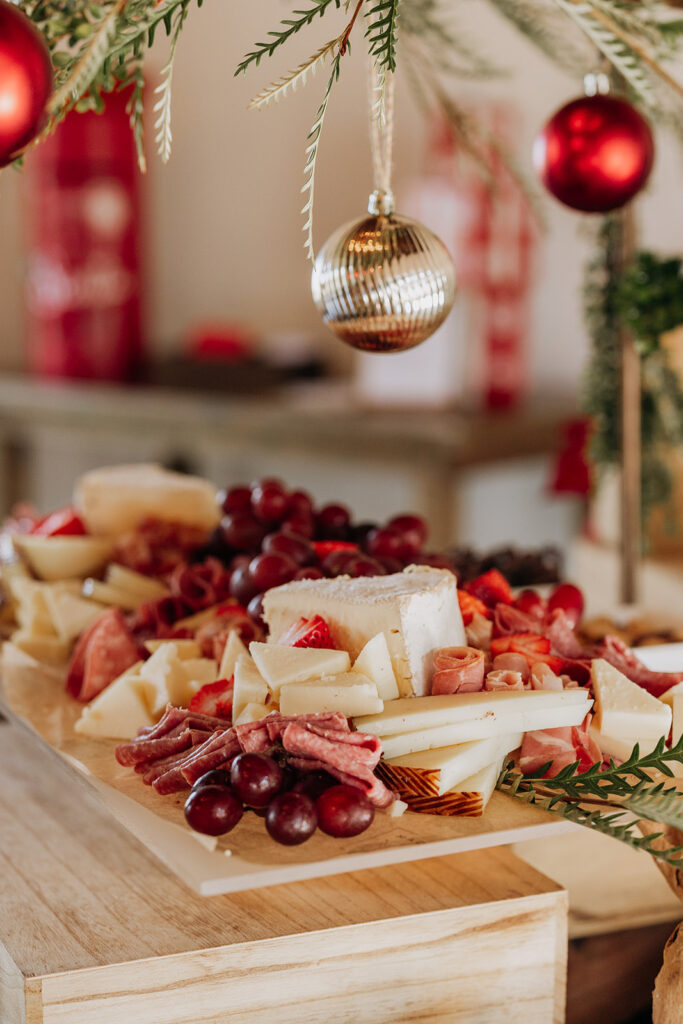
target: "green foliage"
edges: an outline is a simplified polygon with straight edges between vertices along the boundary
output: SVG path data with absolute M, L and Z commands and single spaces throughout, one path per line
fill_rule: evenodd
M 663 833 L 642 835 L 637 831 L 641 819 L 683 830 L 683 793 L 674 786 L 651 780 L 653 771 L 672 777 L 671 763 L 683 763 L 683 737 L 669 750 L 662 738 L 651 753 L 641 756 L 637 744 L 628 760 L 618 766 L 613 762 L 603 771 L 598 764 L 579 775 L 579 762 L 569 765 L 552 778 L 542 778 L 549 765 L 544 765 L 533 775 L 522 775 L 508 765 L 503 770 L 496 786 L 502 792 L 571 821 L 610 836 L 683 869 L 683 846 L 670 846 L 661 850 L 657 842 Z
M 396 68 L 396 46 L 397 40 L 396 29 L 399 4 L 399 0 L 372 0 L 373 5 L 369 8 L 366 14 L 367 22 L 366 37 L 368 41 L 369 52 L 375 60 L 377 66 L 385 71 L 394 72 Z
M 342 0 L 311 0 L 313 6 L 306 10 L 296 10 L 292 12 L 294 17 L 287 19 L 282 19 L 281 24 L 284 28 L 266 33 L 272 38 L 268 41 L 257 43 L 252 51 L 248 53 L 238 65 L 235 75 L 245 72 L 251 64 L 258 66 L 264 56 L 272 57 L 276 50 L 304 27 L 309 25 L 318 17 L 322 17 L 333 4 L 338 10 Z

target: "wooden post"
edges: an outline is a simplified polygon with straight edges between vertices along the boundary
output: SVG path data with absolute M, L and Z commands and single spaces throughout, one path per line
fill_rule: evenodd
M 621 540 L 620 544 L 621 566 L 620 595 L 622 604 L 636 604 L 638 593 L 638 566 L 641 550 L 641 374 L 640 359 L 630 332 L 622 326 L 620 334 L 622 360 L 621 369 Z M 620 214 L 621 233 L 618 262 L 620 271 L 632 261 L 635 247 L 635 224 L 632 204 L 628 204 Z

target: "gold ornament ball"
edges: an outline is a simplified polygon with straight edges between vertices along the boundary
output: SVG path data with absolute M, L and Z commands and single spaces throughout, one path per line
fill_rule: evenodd
M 415 347 L 431 336 L 444 321 L 452 307 L 455 295 L 455 274 L 452 261 L 446 248 L 433 232 L 418 222 L 394 213 L 391 192 L 376 192 L 370 197 L 369 216 L 339 228 L 323 245 L 315 261 L 312 276 L 312 294 L 323 320 L 338 338 L 358 350 L 379 353 L 400 352 Z

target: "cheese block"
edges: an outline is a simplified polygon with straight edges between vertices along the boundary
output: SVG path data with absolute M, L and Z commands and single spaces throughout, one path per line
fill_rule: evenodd
M 18 648 L 38 661 L 52 665 L 61 665 L 67 661 L 71 647 L 69 643 L 56 636 L 43 636 L 24 630 L 18 630 L 12 636 L 12 643 Z
M 379 695 L 385 701 L 397 699 L 399 695 L 398 685 L 392 664 L 386 637 L 384 633 L 379 633 L 366 643 L 353 665 L 353 670 L 361 673 L 368 677 L 376 684 Z
M 518 732 L 436 749 L 419 752 L 383 760 L 383 777 L 389 786 L 400 794 L 427 795 L 440 796 L 452 789 L 458 783 L 520 746 L 522 742 L 522 733 Z
M 580 725 L 591 706 L 591 702 L 587 700 L 580 704 L 558 705 L 549 703 L 547 707 L 497 715 L 492 713 L 477 719 L 462 721 L 438 727 L 394 734 L 381 737 L 384 756 L 389 759 L 412 753 L 506 734 Z M 362 731 L 372 732 L 371 727 Z
M 347 651 L 312 648 L 299 648 L 255 642 L 249 644 L 249 651 L 260 673 L 266 680 L 272 692 L 277 693 L 282 685 L 345 673 L 350 669 L 350 659 Z
M 234 674 L 235 665 L 237 660 L 240 655 L 248 656 L 248 650 L 236 630 L 230 630 L 228 637 L 223 653 L 218 671 L 218 679 L 230 679 Z
M 466 640 L 458 602 L 455 576 L 450 571 L 420 566 L 412 566 L 402 572 L 385 576 L 352 578 L 342 576 L 332 579 L 298 580 L 267 591 L 263 602 L 264 616 L 273 638 L 277 639 L 301 616 L 309 618 L 319 613 L 328 623 L 336 646 L 349 652 L 352 659 L 357 658 L 367 642 L 381 632 L 385 634 L 399 691 L 403 696 L 428 694 L 430 690 L 434 652 L 440 648 L 465 644 Z
M 233 720 L 237 720 L 245 707 L 251 703 L 266 704 L 269 693 L 268 686 L 249 655 L 240 655 L 237 659 L 234 672 L 233 706 L 232 708 Z
M 92 536 L 58 536 L 48 537 L 20 534 L 15 534 L 12 538 L 14 545 L 36 576 L 42 580 L 51 581 L 80 578 L 99 572 L 111 557 L 112 545 L 110 540 Z
M 359 715 L 376 713 L 382 709 L 383 703 L 379 697 L 374 683 L 359 673 L 350 672 L 318 680 L 286 684 L 281 687 L 279 693 L 281 713 L 286 715 L 322 712 L 340 712 L 349 717 Z
M 463 780 L 443 795 L 423 794 L 405 794 L 404 799 L 407 806 L 413 812 L 436 814 L 444 816 L 481 816 L 494 791 L 502 767 L 503 759 L 499 759 Z M 376 770 L 383 779 L 382 761 Z
M 47 584 L 35 580 L 18 577 L 13 577 L 9 582 L 10 593 L 16 604 L 15 611 L 15 618 L 20 628 L 28 634 L 43 636 L 57 636 L 51 613 L 46 598 Z
M 102 606 L 94 602 L 83 598 L 64 589 L 58 584 L 46 587 L 45 594 L 46 603 L 56 632 L 63 641 L 68 642 L 73 640 L 92 625 L 97 618 L 101 615 L 103 610 Z
M 607 736 L 591 722 L 588 733 L 594 739 L 603 755 L 608 758 L 612 758 L 618 761 L 625 761 L 630 757 L 636 744 L 638 744 L 640 755 L 652 752 L 658 742 L 657 738 L 639 739 L 634 737 L 628 738 Z
M 186 707 L 196 692 L 206 683 L 215 680 L 217 668 L 215 660 L 209 659 L 180 659 L 174 642 L 168 642 L 159 647 L 141 667 L 139 673 L 143 683 L 144 695 L 152 715 L 159 715 L 168 703 L 181 707 Z
M 683 694 L 683 682 L 681 682 L 676 684 L 662 694 L 658 699 L 673 708 L 674 704 L 674 700 L 677 694 Z
M 169 588 L 159 580 L 144 575 L 124 566 L 112 562 L 108 567 L 105 576 L 105 582 L 120 589 L 128 591 L 132 594 L 138 596 L 141 602 L 159 599 L 170 593 Z
M 430 696 L 421 698 L 403 698 L 388 703 L 381 714 L 370 717 L 360 717 L 354 723 L 357 729 L 381 736 L 420 729 L 433 728 L 449 724 L 535 710 L 579 705 L 583 708 L 590 695 L 587 689 L 575 688 L 562 691 L 488 691 Z M 516 731 L 512 728 L 502 731 Z
M 233 725 L 239 725 L 261 720 L 269 713 L 275 709 L 271 704 L 267 705 L 263 703 L 250 702 L 243 707 L 238 717 L 233 719 Z
M 114 739 L 132 739 L 140 728 L 148 727 L 154 724 L 155 718 L 149 713 L 144 694 L 144 682 L 139 677 L 128 672 L 113 682 L 86 706 L 74 726 L 75 731 L 81 734 L 96 737 L 106 737 Z
M 166 645 L 170 645 L 174 648 L 178 658 L 182 660 L 201 658 L 201 649 L 196 640 L 183 638 L 174 640 L 162 639 L 153 639 L 145 641 L 144 645 L 150 654 L 154 654 L 159 648 Z
M 629 739 L 636 737 L 640 740 L 655 739 L 668 735 L 671 725 L 672 714 L 670 707 L 630 680 L 604 659 L 594 659 L 591 665 L 591 678 L 595 700 L 595 726 L 606 736 Z
M 182 523 L 209 531 L 218 525 L 221 513 L 217 501 L 217 489 L 212 483 L 198 477 L 169 471 L 156 464 L 133 464 L 95 469 L 81 477 L 75 488 L 73 502 L 92 534 L 117 535 L 133 529 L 145 519 L 151 518 Z
M 88 576 L 83 582 L 82 591 L 83 596 L 104 605 L 118 607 L 127 611 L 132 611 L 138 609 L 145 599 L 137 593 Z

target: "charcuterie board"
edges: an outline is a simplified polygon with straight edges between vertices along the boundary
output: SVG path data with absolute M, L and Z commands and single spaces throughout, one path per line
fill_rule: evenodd
M 108 811 L 187 884 L 201 895 L 209 896 L 495 846 L 557 834 L 575 827 L 564 821 L 496 792 L 482 817 L 443 817 L 409 812 L 397 819 L 381 813 L 366 834 L 342 841 L 317 833 L 307 843 L 290 849 L 271 842 L 260 818 L 253 814 L 246 815 L 236 830 L 218 843 L 193 834 L 183 823 L 183 795 L 161 796 L 141 783 L 140 777 L 117 764 L 114 755 L 115 742 L 78 736 L 72 729 L 82 707 L 66 695 L 61 677 L 8 645 L 4 650 L 1 707 L 13 720 L 54 753 L 70 769 L 66 777 L 95 791 Z

